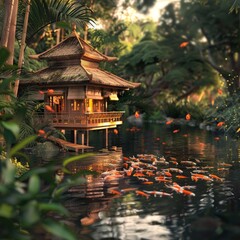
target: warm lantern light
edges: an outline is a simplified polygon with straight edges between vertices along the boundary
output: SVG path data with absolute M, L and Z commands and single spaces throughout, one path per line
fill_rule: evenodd
M 218 122 L 217 125 L 217 127 L 221 127 L 226 123 L 224 122 Z
M 188 122 L 191 118 L 191 115 L 188 113 L 188 115 L 187 113 L 185 117 L 186 119 Z
M 48 89 L 47 92 L 51 94 L 55 92 L 54 91 L 53 89 Z
M 48 105 L 45 105 L 45 109 L 50 112 L 54 112 L 54 110 L 52 109 L 53 108 Z
M 140 115 L 137 110 L 135 113 L 135 118 L 139 118 L 140 116 Z
M 187 42 L 183 42 L 178 46 L 181 48 L 187 47 L 186 46 L 190 43 L 186 41 Z

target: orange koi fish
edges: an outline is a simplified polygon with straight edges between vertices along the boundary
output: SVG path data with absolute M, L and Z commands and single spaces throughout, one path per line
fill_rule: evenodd
M 138 180 L 146 182 L 150 181 L 146 178 L 138 177 Z
M 198 177 L 192 176 L 191 177 L 192 181 L 198 182 L 196 181 L 198 181 Z
M 118 130 L 116 129 L 114 129 L 113 132 L 116 136 L 118 134 Z
M 53 89 L 48 89 L 47 92 L 51 94 L 55 92 L 54 91 Z
M 121 192 L 126 193 L 127 192 L 134 191 L 138 188 L 124 188 L 126 189 L 121 189 Z
M 147 198 L 148 199 L 149 198 L 149 194 L 144 193 L 143 191 L 137 190 L 135 192 L 136 194 Z
M 153 197 L 159 196 L 160 197 L 167 196 L 172 198 L 173 197 L 172 194 L 160 191 L 148 191 L 144 190 L 144 192 L 147 192 L 145 193 L 155 196 Z
M 51 106 L 47 105 L 45 105 L 45 109 L 50 112 L 54 112 L 54 111 Z
M 152 185 L 154 183 L 151 181 L 145 181 L 140 184 L 148 185 Z
M 222 121 L 217 123 L 217 127 L 221 127 L 226 123 Z
M 213 181 L 210 177 L 202 174 L 192 173 L 190 174 L 192 174 L 191 178 L 193 179 L 191 180 L 197 181 L 198 179 L 208 181 Z
M 148 171 L 145 173 L 149 176 L 155 176 L 155 174 L 153 172 L 149 171 Z
M 188 122 L 191 118 L 191 115 L 189 113 L 187 114 L 186 114 L 185 118 Z
M 218 89 L 218 94 L 220 95 L 224 94 L 223 93 L 222 89 Z
M 172 133 L 177 133 L 181 130 L 178 129 L 176 129 L 172 131 L 174 132 Z
M 158 177 L 157 178 L 156 176 L 155 181 L 160 182 L 167 182 L 165 183 L 169 182 L 172 182 L 172 180 L 164 178 Z
M 176 161 L 170 161 L 172 164 L 177 165 L 178 165 L 178 162 Z
M 130 169 L 123 169 L 127 176 L 131 176 L 134 169 L 133 168 L 133 167 L 128 168 Z
M 194 173 L 200 173 L 198 174 L 204 173 L 208 173 L 208 171 L 206 170 L 202 170 L 199 169 L 191 171 Z
M 195 196 L 195 193 L 192 192 L 188 190 L 184 189 L 182 191 L 183 196 L 184 195 L 191 196 Z
M 128 169 L 129 165 L 128 163 L 123 163 L 123 168 Z
M 145 177 L 145 174 L 139 172 L 132 175 L 135 177 Z
M 123 161 L 130 161 L 130 159 L 129 158 L 124 156 L 123 159 Z
M 163 174 L 168 177 L 172 177 L 172 174 L 167 170 L 162 172 L 164 173 Z
M 168 120 L 170 121 L 166 121 L 166 125 L 170 125 L 173 121 L 174 120 Z
M 175 182 L 173 183 L 173 187 L 174 187 L 176 192 L 181 193 L 184 195 L 193 196 L 194 196 L 196 195 L 192 192 L 188 190 L 184 189 L 185 188 L 181 186 Z
M 45 135 L 47 133 L 43 130 L 42 129 L 38 130 L 38 135 Z
M 182 193 L 182 189 L 183 190 L 177 183 L 173 183 L 173 185 L 166 185 L 166 187 L 170 188 L 174 191 L 178 193 Z
M 216 170 L 221 171 L 229 171 L 229 169 L 227 168 L 219 168 Z
M 187 41 L 182 42 L 179 46 L 181 48 L 187 47 L 186 46 L 190 43 Z
M 184 165 L 196 166 L 195 165 L 197 164 L 195 162 L 191 161 L 181 161 L 180 163 Z
M 223 179 L 224 178 L 220 178 L 219 176 L 213 174 L 209 174 L 209 177 L 218 181 L 221 181 L 222 183 Z
M 117 190 L 113 189 L 108 192 L 112 193 L 110 194 L 121 195 L 121 192 Z
M 185 179 L 189 177 L 182 175 L 181 175 L 176 175 L 176 178 L 181 179 Z
M 168 171 L 171 172 L 182 174 L 183 172 L 181 169 L 177 168 L 168 168 Z
M 182 186 L 182 188 L 187 189 L 196 189 L 196 186 L 184 185 L 186 186 Z
M 224 163 L 219 163 L 220 166 L 229 167 L 231 167 L 233 165 L 231 164 L 226 163 L 222 162 Z

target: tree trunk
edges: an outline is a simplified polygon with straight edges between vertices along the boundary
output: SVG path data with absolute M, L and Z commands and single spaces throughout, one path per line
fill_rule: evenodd
M 3 47 L 7 47 L 8 45 L 8 41 L 9 37 L 10 27 L 12 16 L 13 8 L 14 4 L 14 0 L 5 0 L 5 11 L 3 27 L 2 31 L 1 42 L 1 46 Z
M 29 15 L 30 9 L 30 0 L 29 0 L 27 4 L 26 9 L 24 21 L 22 36 L 21 41 L 21 45 L 19 54 L 18 65 L 18 76 L 20 75 L 23 61 L 24 57 L 25 44 L 27 32 L 28 22 Z M 14 89 L 14 93 L 16 97 L 18 93 L 19 83 L 19 79 L 16 79 Z
M 18 7 L 18 0 L 14 0 L 14 5 L 12 15 L 10 26 L 10 28 L 7 47 L 9 49 L 10 53 L 10 55 L 7 61 L 7 64 L 12 65 L 13 65 L 14 59 L 14 46 L 15 42 L 16 26 L 17 19 Z

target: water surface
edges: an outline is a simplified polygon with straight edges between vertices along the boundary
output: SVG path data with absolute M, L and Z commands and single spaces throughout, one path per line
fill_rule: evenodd
M 148 177 L 154 184 L 144 185 L 138 178 L 125 176 L 118 181 L 105 181 L 104 176 L 97 180 L 89 176 L 87 180 L 89 181 L 87 199 L 83 199 L 80 194 L 72 194 L 65 203 L 71 214 L 70 221 L 75 231 L 80 239 L 104 240 L 109 239 L 121 240 L 194 239 L 240 239 L 239 225 L 240 221 L 238 216 L 240 191 L 239 186 L 240 173 L 239 162 L 239 142 L 216 132 L 210 132 L 196 128 L 174 125 L 168 126 L 156 124 L 149 124 L 141 128 L 123 126 L 117 135 L 112 134 L 110 141 L 122 147 L 122 151 L 100 154 L 87 165 L 76 163 L 74 167 L 75 171 L 79 169 L 90 167 L 99 171 L 103 171 L 115 169 L 122 170 L 123 162 L 121 157 L 132 157 L 141 154 L 154 154 L 159 158 L 163 156 L 170 165 L 157 165 L 158 171 L 171 167 L 176 167 L 170 160 L 175 159 L 179 164 L 177 167 L 182 170 L 187 179 L 180 179 L 176 178 L 177 173 L 173 173 L 172 181 L 182 186 L 190 185 L 195 196 L 186 196 L 173 191 L 162 182 L 158 183 L 154 181 L 154 177 Z M 197 160 L 198 169 L 207 171 L 207 175 L 214 174 L 220 177 L 224 181 L 206 181 L 200 180 L 196 182 L 191 179 L 191 173 L 195 169 L 189 169 L 180 164 L 180 161 Z M 126 187 L 144 191 L 162 191 L 172 194 L 172 197 L 165 196 L 159 197 L 151 196 L 147 198 L 136 194 L 135 190 L 125 192 Z M 109 190 L 114 189 L 122 194 L 111 194 Z M 91 198 L 93 193 L 100 194 L 98 199 Z

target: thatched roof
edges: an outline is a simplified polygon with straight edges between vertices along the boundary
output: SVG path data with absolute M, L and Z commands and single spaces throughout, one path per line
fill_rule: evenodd
M 104 61 L 112 61 L 117 59 L 114 57 L 109 57 L 99 52 L 90 45 L 80 38 L 78 35 L 74 34 L 74 35 L 67 38 L 60 43 L 48 50 L 40 54 L 31 56 L 32 58 L 40 60 L 47 60 L 49 64 L 49 67 L 38 71 L 33 74 L 26 79 L 21 79 L 20 84 L 25 85 L 30 84 L 32 85 L 41 83 L 46 84 L 52 85 L 61 83 L 62 84 L 75 83 L 100 85 L 113 87 L 123 89 L 134 88 L 139 86 L 141 84 L 131 82 L 123 79 L 109 72 L 99 69 L 99 62 Z
M 106 61 L 113 61 L 118 59 L 115 57 L 110 57 L 103 54 L 98 51 L 78 36 L 79 35 L 73 34 L 75 35 L 70 36 L 58 44 L 54 46 L 46 51 L 40 54 L 36 55 L 30 55 L 31 58 L 41 60 L 55 60 L 76 59 L 81 59 L 93 61 L 97 62 Z
M 109 72 L 101 70 L 97 68 L 91 68 L 83 67 L 79 65 L 74 66 L 58 67 L 54 67 L 46 68 L 37 72 L 33 74 L 33 76 L 27 79 L 23 79 L 19 82 L 22 84 L 35 84 L 40 83 L 53 84 L 64 83 L 62 84 L 73 83 L 90 83 L 98 85 L 102 85 L 114 87 L 119 88 L 134 88 L 140 85 L 139 83 L 134 83 L 123 79 Z

